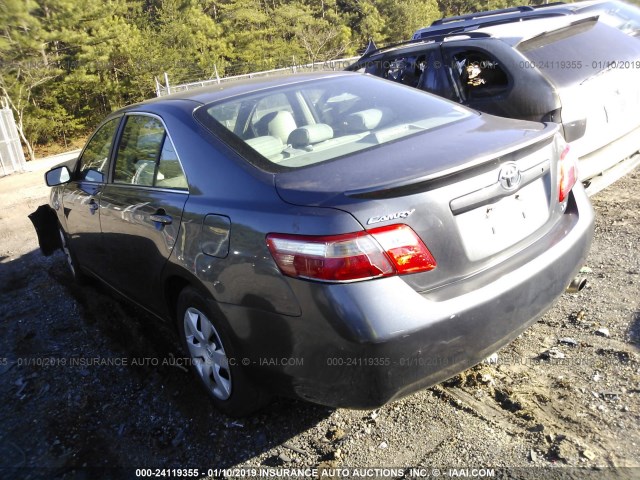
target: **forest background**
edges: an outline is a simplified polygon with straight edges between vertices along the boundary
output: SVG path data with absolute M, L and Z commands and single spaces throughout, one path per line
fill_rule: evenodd
M 173 84 L 225 76 L 271 69 L 356 55 L 372 38 L 378 45 L 409 39 L 414 31 L 441 17 L 524 4 L 515 0 L 130 0 L 0 0 L 0 99 L 13 110 L 28 158 L 81 145 L 87 135 L 107 113 L 129 104 L 155 96 L 156 79 L 167 73 Z

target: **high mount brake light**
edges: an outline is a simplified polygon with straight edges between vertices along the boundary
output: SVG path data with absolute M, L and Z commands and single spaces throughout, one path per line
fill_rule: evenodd
M 282 273 L 291 277 L 333 282 L 345 282 L 433 270 L 436 266 L 436 262 L 428 249 L 412 229 L 406 225 L 400 224 L 376 228 L 371 230 L 332 236 L 309 236 L 278 234 L 274 233 L 267 235 L 267 245 Z

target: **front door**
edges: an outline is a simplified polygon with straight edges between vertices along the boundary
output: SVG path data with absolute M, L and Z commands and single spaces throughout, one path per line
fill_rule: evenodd
M 104 265 L 105 253 L 101 240 L 100 213 L 100 199 L 106 180 L 112 145 L 121 117 L 116 117 L 107 121 L 96 131 L 87 144 L 79 159 L 71 181 L 65 186 L 62 201 L 65 215 L 66 231 L 69 237 L 70 243 L 79 264 L 99 275 Z

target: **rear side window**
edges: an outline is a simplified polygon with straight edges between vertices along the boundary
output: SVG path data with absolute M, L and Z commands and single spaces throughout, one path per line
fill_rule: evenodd
M 499 94 L 505 91 L 509 86 L 509 80 L 507 75 L 502 67 L 497 60 L 484 52 L 472 50 L 460 52 L 453 54 L 452 68 L 453 74 L 459 83 L 463 99 L 470 99 L 482 97 L 487 97 Z
M 188 186 L 187 181 L 174 147 L 169 137 L 165 134 L 163 145 L 160 156 L 157 172 L 155 178 L 154 186 L 159 187 L 183 190 L 187 190 Z
M 187 190 L 187 182 L 171 140 L 165 130 L 163 123 L 157 118 L 146 115 L 127 115 L 125 124 L 118 147 L 113 178 L 114 183 L 129 184 L 152 187 L 173 188 L 183 190 Z
M 79 161 L 79 167 L 80 171 L 79 176 L 81 180 L 97 182 L 103 182 L 108 165 L 109 157 L 114 136 L 119 124 L 120 117 L 108 121 L 99 128 L 92 137 L 85 148 Z

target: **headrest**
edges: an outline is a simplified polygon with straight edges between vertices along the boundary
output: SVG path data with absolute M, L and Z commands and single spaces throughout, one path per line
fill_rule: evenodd
M 372 109 L 369 109 L 353 113 L 347 116 L 345 120 L 345 125 L 349 131 L 357 132 L 361 132 L 374 129 L 388 123 L 394 115 L 389 109 L 370 108 Z
M 295 148 L 302 148 L 306 146 L 314 144 L 333 138 L 334 133 L 332 127 L 326 124 L 318 124 L 308 125 L 296 129 L 292 131 L 288 138 L 288 143 L 292 145 Z
M 280 139 L 284 143 L 286 142 L 289 135 L 297 126 L 293 115 L 288 111 L 278 111 L 271 117 L 270 115 L 267 125 L 269 135 Z

